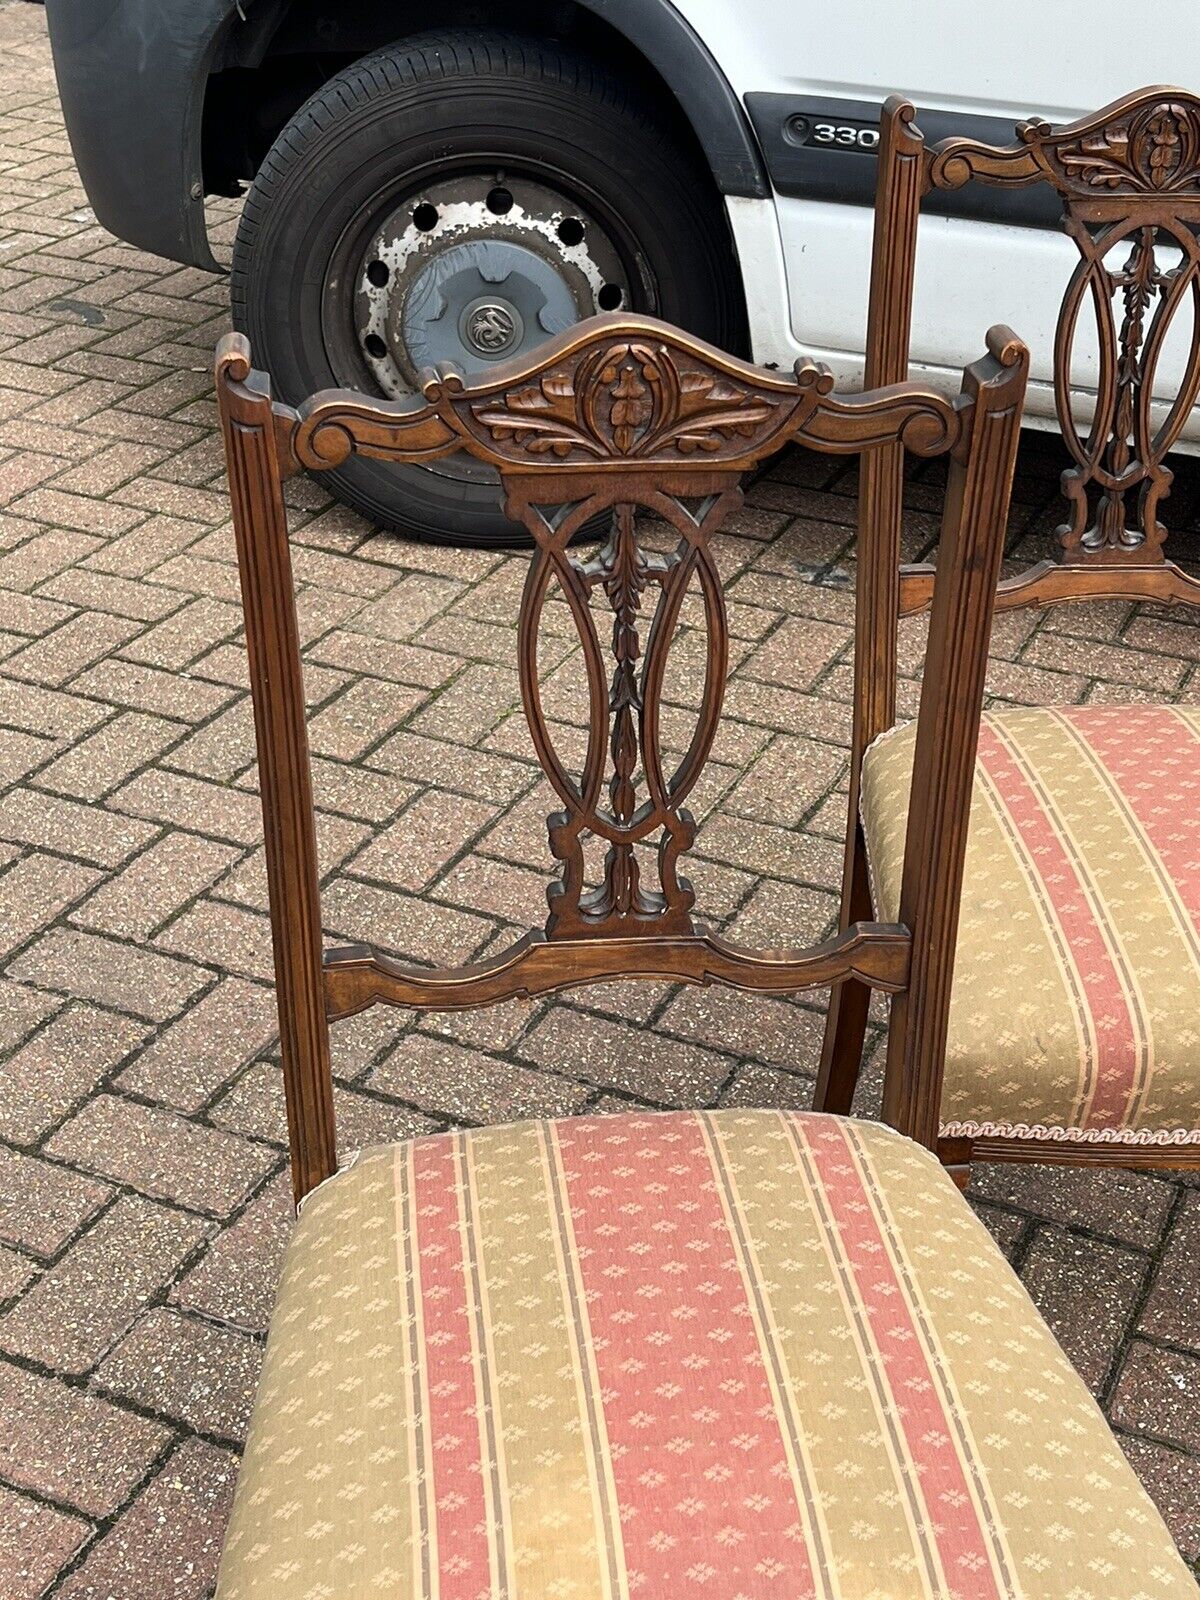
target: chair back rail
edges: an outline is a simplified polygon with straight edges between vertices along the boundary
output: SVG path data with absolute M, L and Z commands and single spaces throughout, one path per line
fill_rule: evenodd
M 791 378 L 763 372 L 654 320 L 615 315 L 578 325 L 528 357 L 469 384 L 451 369 L 422 374 L 420 394 L 407 401 L 374 403 L 353 392 L 326 391 L 294 410 L 275 404 L 240 335 L 221 341 L 216 370 L 243 593 L 261 786 L 294 1191 L 297 1199 L 336 1169 L 327 1026 L 378 1001 L 443 1011 L 629 976 L 779 993 L 852 981 L 902 997 L 918 969 L 935 1000 L 905 1009 L 906 1073 L 933 1051 L 949 983 L 945 929 L 957 905 L 990 610 L 996 587 L 1028 365 L 1026 349 L 1006 330 L 994 330 L 955 402 L 921 386 L 883 383 L 860 395 L 837 395 L 828 369 L 802 361 Z M 453 968 L 415 966 L 364 945 L 322 953 L 314 818 L 283 482 L 292 471 L 336 467 L 353 452 L 403 463 L 429 462 L 462 449 L 499 470 L 508 513 L 535 541 L 517 619 L 516 654 L 522 702 L 536 757 L 562 808 L 548 817 L 549 848 L 560 874 L 548 891 L 548 918 L 496 957 Z M 703 771 L 719 724 L 728 658 L 728 630 L 712 538 L 741 501 L 740 475 L 792 440 L 831 453 L 946 455 L 949 479 L 926 694 L 916 760 L 926 825 L 913 836 L 903 924 L 855 923 L 813 949 L 752 949 L 721 938 L 694 915 L 695 892 L 680 868 L 697 830 L 685 801 Z M 556 583 L 575 621 L 586 671 L 587 749 L 577 774 L 558 751 L 541 700 L 537 647 L 543 610 Z M 689 746 L 677 764 L 665 760 L 660 724 L 666 666 L 685 599 L 698 594 L 707 640 L 699 707 Z M 677 540 L 667 555 L 642 539 L 636 511 L 649 511 Z M 575 553 L 571 540 L 605 516 L 609 536 L 590 559 Z M 583 846 L 596 839 L 605 847 L 598 881 L 588 885 Z M 602 644 L 592 604 L 611 614 L 611 643 Z

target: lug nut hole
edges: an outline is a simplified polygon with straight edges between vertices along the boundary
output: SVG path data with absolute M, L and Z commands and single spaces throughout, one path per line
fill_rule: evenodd
M 389 267 L 381 260 L 373 260 L 368 265 L 366 271 L 367 278 L 372 285 L 381 289 L 387 285 L 390 276 Z
M 560 223 L 557 229 L 557 236 L 562 243 L 569 247 L 577 245 L 582 242 L 584 235 L 584 227 L 580 219 L 573 217 L 566 217 Z
M 439 219 L 438 208 L 429 202 L 421 202 L 414 209 L 412 216 L 414 224 L 420 231 L 429 232 L 436 226 Z
M 486 204 L 489 211 L 495 215 L 505 215 L 512 209 L 514 202 L 511 192 L 502 186 L 497 186 L 490 190 L 486 198 Z
M 387 354 L 387 347 L 384 340 L 377 334 L 369 333 L 364 340 L 364 346 L 368 355 L 375 359 L 384 359 Z
M 602 311 L 614 311 L 621 306 L 623 299 L 623 290 L 615 283 L 605 283 L 600 289 L 597 296 L 597 304 Z

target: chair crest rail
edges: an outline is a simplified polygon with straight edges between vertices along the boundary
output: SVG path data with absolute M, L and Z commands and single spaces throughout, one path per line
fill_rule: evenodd
M 799 361 L 791 378 L 772 374 L 718 351 L 666 324 L 614 314 L 593 319 L 550 340 L 520 366 L 506 364 L 491 381 L 466 383 L 450 365 L 420 373 L 421 395 L 397 402 L 372 401 L 349 389 L 322 391 L 297 408 L 275 407 L 281 470 L 331 470 L 353 454 L 408 463 L 434 460 L 464 450 L 505 473 L 627 474 L 631 469 L 707 468 L 740 474 L 791 441 L 827 451 L 852 453 L 897 440 L 915 455 L 943 454 L 961 437 L 961 404 L 919 385 L 899 384 L 858 395 L 836 395 L 830 369 L 812 360 Z M 222 342 L 217 374 L 231 384 L 246 384 L 251 373 L 248 344 L 235 334 Z
M 930 186 L 952 190 L 971 180 L 1018 186 L 1047 180 L 1068 201 L 1108 204 L 1119 211 L 1131 197 L 1155 198 L 1200 211 L 1200 101 L 1190 92 L 1165 86 L 1132 92 L 1094 114 L 1057 129 L 1042 118 L 1031 118 L 1016 125 L 1017 143 L 999 148 L 967 138 L 944 139 L 930 152 Z

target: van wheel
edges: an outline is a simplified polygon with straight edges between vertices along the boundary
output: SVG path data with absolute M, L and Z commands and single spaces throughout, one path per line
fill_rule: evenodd
M 234 323 L 250 337 L 256 363 L 270 372 L 278 397 L 291 403 L 332 384 L 392 398 L 411 393 L 420 367 L 448 359 L 470 374 L 533 349 L 552 334 L 598 311 L 624 308 L 659 315 L 738 354 L 746 343 L 740 281 L 722 208 L 700 156 L 674 118 L 647 108 L 604 68 L 551 42 L 474 30 L 427 36 L 385 48 L 332 77 L 285 125 L 247 195 L 234 250 L 231 289 Z M 502 515 L 497 474 L 471 459 L 453 459 L 413 469 L 360 459 L 321 477 L 339 497 L 378 525 L 433 542 L 486 546 L 527 544 L 529 535 Z

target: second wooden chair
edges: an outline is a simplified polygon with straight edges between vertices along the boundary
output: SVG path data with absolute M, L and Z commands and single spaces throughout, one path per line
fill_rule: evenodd
M 946 1053 L 908 1076 L 889 1076 L 888 1118 L 961 1169 L 977 1158 L 1200 1168 L 1200 715 L 1188 705 L 1134 704 L 989 710 L 982 723 Z M 1164 458 L 1182 432 L 1200 390 L 1200 102 L 1183 91 L 1153 87 L 1061 130 L 1029 121 L 1011 147 L 993 148 L 958 137 L 927 147 L 909 103 L 894 98 L 884 110 L 869 319 L 867 382 L 888 383 L 906 378 L 920 208 L 924 197 L 971 182 L 1020 187 L 1042 182 L 1056 190 L 1080 260 L 1065 293 L 1053 352 L 1059 424 L 1074 464 L 1062 476 L 1070 514 L 1059 529 L 1062 554 L 1000 584 L 997 609 L 1042 608 L 1097 599 L 1200 605 L 1200 584 L 1166 556 L 1158 510 L 1173 477 Z M 858 581 L 881 624 L 857 653 L 850 831 L 843 894 L 843 922 L 898 909 L 914 733 L 895 726 L 896 617 L 928 608 L 934 569 L 900 568 L 902 457 L 885 449 L 864 462 Z M 819 1108 L 848 1112 L 862 1057 L 868 993 L 851 982 L 833 998 L 817 1094 Z M 1097 388 L 1089 397 L 1073 381 L 1073 352 L 1088 314 L 1097 322 Z M 1177 394 L 1154 401 L 1172 331 L 1184 333 Z M 1093 412 L 1087 431 L 1074 418 L 1082 405 Z

